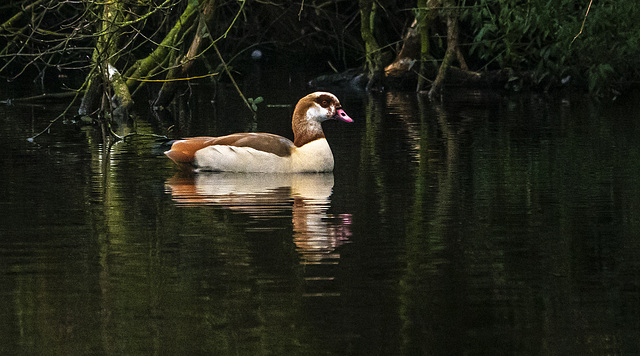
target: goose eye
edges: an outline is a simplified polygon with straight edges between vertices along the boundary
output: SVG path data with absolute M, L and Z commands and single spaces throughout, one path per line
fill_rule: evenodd
M 325 100 L 323 100 L 321 104 L 323 107 L 327 107 L 328 106 L 328 102 Z

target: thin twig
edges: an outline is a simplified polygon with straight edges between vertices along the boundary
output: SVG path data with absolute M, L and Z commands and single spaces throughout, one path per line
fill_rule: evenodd
M 304 5 L 304 0 L 302 0 L 299 12 L 298 13 L 298 19 L 300 22 L 301 18 L 301 15 L 303 11 Z
M 81 91 L 78 92 L 78 93 L 61 114 L 56 117 L 55 119 L 51 120 L 49 124 L 43 130 L 31 137 L 27 139 L 30 142 L 32 142 L 38 137 L 46 132 L 48 132 L 55 122 L 57 122 L 60 118 L 64 117 L 67 112 L 75 102 L 77 98 Z
M 72 97 L 76 97 L 79 93 L 71 92 L 62 92 L 58 93 L 54 93 L 50 94 L 45 93 L 40 95 L 25 97 L 20 98 L 16 98 L 9 100 L 12 102 L 20 102 L 39 101 L 51 99 L 62 99 Z
M 122 140 L 125 142 L 126 142 L 128 138 L 139 136 L 144 137 L 150 137 L 158 139 L 164 139 L 168 140 L 168 137 L 164 135 L 155 134 L 151 134 L 143 133 L 132 132 L 122 136 Z
M 197 76 L 188 77 L 182 78 L 184 77 L 169 79 L 150 79 L 136 78 L 123 76 L 123 78 L 127 79 L 128 80 L 132 80 L 142 82 L 152 82 L 161 83 L 168 82 L 187 81 L 215 76 L 219 74 L 218 72 L 213 72 L 215 73 L 211 73 L 203 75 Z M 177 67 L 179 66 L 174 66 Z
M 571 47 L 571 46 L 576 39 L 582 34 L 587 18 L 588 15 L 592 4 L 593 0 L 590 0 L 590 2 L 589 4 L 582 23 L 581 28 L 579 32 L 573 39 L 571 42 L 569 47 Z
M 86 79 L 79 90 L 77 90 L 76 94 L 68 105 L 61 114 L 60 114 L 47 125 L 42 131 L 27 139 L 29 142 L 33 142 L 35 139 L 49 130 L 55 122 L 57 122 L 60 118 L 64 117 L 69 110 L 74 104 L 80 95 L 80 94 L 85 92 L 88 88 Z M 93 69 L 87 77 L 88 79 L 93 75 Z
M 215 44 L 213 44 L 213 48 L 214 48 L 221 62 L 221 63 L 230 79 L 235 88 L 246 105 L 253 114 L 253 115 L 255 119 L 256 114 L 251 105 L 243 94 L 235 80 L 232 75 L 220 52 Z

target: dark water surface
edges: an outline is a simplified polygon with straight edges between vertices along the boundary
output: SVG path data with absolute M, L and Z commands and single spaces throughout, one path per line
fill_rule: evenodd
M 612 103 L 597 103 L 590 99 L 532 95 L 501 97 L 491 93 L 471 92 L 448 97 L 444 105 L 435 105 L 414 94 L 388 94 L 372 97 L 336 92 L 355 124 L 331 122 L 324 124 L 337 163 L 333 174 L 291 175 L 208 174 L 180 175 L 152 137 L 138 136 L 105 148 L 95 128 L 54 125 L 50 133 L 29 144 L 26 140 L 64 109 L 65 103 L 48 103 L 44 106 L 0 106 L 0 354 L 87 354 L 344 355 L 640 355 L 640 96 L 628 97 Z M 301 88 L 270 91 L 258 112 L 258 122 L 253 125 L 232 91 L 213 100 L 209 91 L 197 91 L 175 111 L 175 130 L 184 135 L 221 134 L 252 128 L 289 136 L 291 105 L 307 92 Z M 134 132 L 165 133 L 152 116 L 137 119 Z

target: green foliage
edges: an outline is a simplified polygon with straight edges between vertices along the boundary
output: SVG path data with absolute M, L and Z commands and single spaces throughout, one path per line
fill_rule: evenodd
M 465 8 L 464 18 L 470 23 L 475 34 L 469 53 L 485 64 L 485 68 L 511 68 L 515 70 L 533 70 L 538 83 L 553 77 L 559 77 L 565 74 L 563 64 L 567 58 L 567 49 L 571 38 L 561 39 L 557 35 L 563 27 L 578 22 L 574 20 L 570 21 L 563 17 L 571 11 L 563 10 L 570 1 L 565 0 L 557 1 L 531 0 L 526 2 L 515 0 L 478 0 L 471 6 Z
M 258 105 L 264 101 L 263 97 L 260 96 L 256 98 L 248 98 L 247 100 L 251 106 L 252 109 L 255 113 L 258 109 L 257 103 Z
M 588 87 L 591 92 L 600 93 L 617 85 L 622 85 L 638 77 L 638 63 L 640 56 L 640 29 L 637 25 L 640 11 L 633 0 L 622 1 L 606 0 L 594 1 L 585 20 L 585 14 L 590 0 L 577 3 L 572 0 L 469 0 L 464 3 L 461 20 L 468 25 L 472 39 L 469 50 L 472 59 L 487 69 L 500 69 L 509 68 L 519 71 L 531 71 L 536 84 L 547 86 L 560 83 L 563 78 L 571 78 L 571 82 Z M 584 31 L 579 32 L 584 20 Z
M 598 92 L 605 88 L 618 89 L 638 80 L 640 60 L 640 28 L 637 24 L 640 13 L 636 3 L 632 1 L 600 1 L 593 4 L 586 22 L 584 31 L 571 46 L 572 53 L 571 64 L 576 66 L 585 72 L 585 81 L 590 90 Z

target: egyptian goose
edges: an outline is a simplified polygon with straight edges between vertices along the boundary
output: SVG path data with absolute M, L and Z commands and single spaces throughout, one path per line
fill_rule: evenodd
M 165 154 L 181 167 L 193 167 L 199 170 L 210 171 L 286 173 L 313 172 L 329 172 L 333 170 L 334 160 L 332 153 L 324 134 L 321 123 L 329 119 L 337 119 L 347 122 L 354 122 L 343 110 L 336 96 L 327 92 L 315 92 L 300 99 L 294 110 L 292 121 L 294 141 L 277 135 L 266 133 L 239 133 L 217 137 L 194 137 L 175 141 Z

